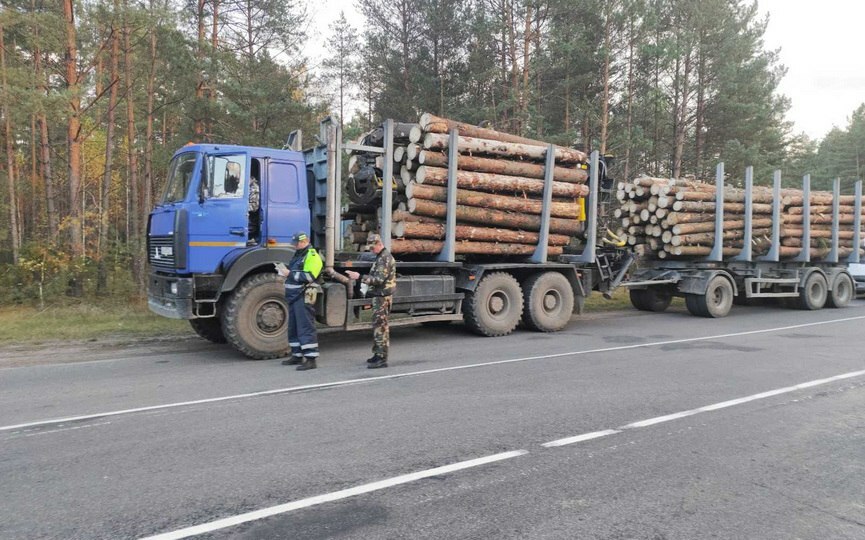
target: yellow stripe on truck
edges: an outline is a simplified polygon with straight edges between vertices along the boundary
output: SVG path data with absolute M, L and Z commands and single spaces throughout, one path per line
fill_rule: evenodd
M 188 243 L 190 247 L 245 247 L 247 243 L 243 242 L 221 242 L 213 241 L 215 242 L 201 241 L 193 241 Z

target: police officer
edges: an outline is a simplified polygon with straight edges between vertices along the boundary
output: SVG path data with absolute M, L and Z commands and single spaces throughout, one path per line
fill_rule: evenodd
M 321 258 L 315 249 L 310 246 L 309 238 L 305 232 L 297 232 L 292 239 L 297 249 L 287 268 L 287 273 L 279 273 L 285 277 L 285 293 L 289 308 L 289 318 L 288 339 L 291 350 L 291 358 L 284 360 L 282 365 L 298 365 L 297 370 L 301 371 L 315 369 L 319 354 L 313 307 L 317 290 L 316 281 L 322 270 L 323 264 Z
M 368 240 L 372 250 L 377 256 L 369 274 L 363 278 L 362 283 L 369 287 L 369 294 L 373 300 L 373 332 L 374 336 L 373 355 L 367 362 L 367 367 L 373 369 L 387 367 L 389 343 L 389 324 L 388 320 L 392 304 L 392 296 L 396 288 L 396 264 L 394 258 L 384 246 L 381 237 L 377 234 L 371 234 Z M 360 273 L 347 270 L 346 274 L 351 278 L 356 280 L 360 278 Z

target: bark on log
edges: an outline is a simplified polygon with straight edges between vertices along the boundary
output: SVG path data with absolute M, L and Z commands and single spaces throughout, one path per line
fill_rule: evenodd
M 460 254 L 493 255 L 508 256 L 522 256 L 534 254 L 535 246 L 524 244 L 516 244 L 464 241 L 456 241 L 455 246 L 455 253 Z M 391 243 L 391 252 L 395 254 L 428 253 L 440 253 L 445 242 L 433 240 L 422 240 L 394 239 Z M 563 252 L 563 248 L 556 246 L 548 246 L 548 256 L 557 256 Z
M 472 189 L 494 192 L 543 194 L 543 180 L 530 179 L 521 177 L 468 171 L 457 171 L 457 184 L 459 188 Z M 447 168 L 420 166 L 416 172 L 415 179 L 420 184 L 447 185 Z M 580 184 L 574 184 L 562 182 L 552 182 L 553 197 L 582 197 L 588 195 L 588 186 Z
M 430 224 L 438 224 L 442 223 L 442 220 L 431 217 L 412 214 L 405 210 L 395 210 L 392 215 L 392 222 L 408 222 Z
M 526 244 L 536 245 L 539 239 L 539 233 L 487 227 L 480 227 L 468 225 L 457 225 L 455 231 L 457 240 L 466 240 Z M 417 238 L 441 240 L 445 238 L 445 224 L 434 224 L 410 222 L 394 222 L 393 235 L 400 238 Z M 563 246 L 569 244 L 570 238 L 565 235 L 550 234 L 548 241 L 551 246 Z
M 488 225 L 494 225 L 500 227 L 532 231 L 540 231 L 541 216 L 517 213 L 511 213 L 498 210 L 461 205 L 456 206 L 456 220 L 463 222 L 478 223 Z M 409 200 L 409 209 L 411 213 L 441 218 L 446 218 L 447 207 L 445 203 L 413 198 Z M 559 218 L 550 218 L 550 233 L 574 235 L 582 231 L 581 222 L 574 220 L 567 220 Z
M 458 169 L 463 170 L 501 174 L 541 179 L 545 178 L 545 166 L 536 163 L 479 157 L 461 154 L 458 159 Z M 554 180 L 563 182 L 584 183 L 588 180 L 588 170 L 581 168 L 569 168 L 558 166 L 554 167 Z M 435 151 L 421 150 L 417 157 L 418 164 L 446 168 L 448 164 L 447 154 Z
M 676 201 L 672 207 L 673 211 L 678 212 L 715 212 L 715 202 L 700 202 Z M 741 214 L 745 212 L 745 205 L 742 203 L 729 203 L 725 202 L 723 206 L 725 212 L 737 213 Z M 753 214 L 772 214 L 772 206 L 767 204 L 753 204 Z
M 813 205 L 822 205 L 831 206 L 833 201 L 833 194 L 812 193 L 810 197 L 810 203 Z M 782 197 L 782 202 L 783 206 L 802 206 L 804 202 L 804 196 L 800 190 L 798 195 L 790 195 Z M 841 195 L 839 200 L 840 204 L 853 205 L 855 202 L 855 196 L 849 195 L 845 196 Z
M 712 222 L 694 223 L 688 223 L 680 225 L 673 225 L 672 230 L 673 234 L 678 235 L 693 234 L 703 232 L 710 232 L 715 230 L 715 224 L 713 220 Z M 745 224 L 744 220 L 732 220 L 730 221 L 724 221 L 724 230 L 731 230 L 744 229 Z M 752 227 L 756 229 L 761 228 L 771 227 L 772 223 L 771 217 L 763 219 L 756 219 L 752 220 Z
M 546 147 L 549 143 L 520 136 L 480 127 L 435 116 L 429 113 L 424 113 L 420 119 L 420 126 L 426 133 L 447 134 L 453 129 L 457 129 L 458 133 L 462 136 L 506 142 Z M 579 160 L 585 162 L 587 158 L 586 154 L 573 149 L 556 146 L 556 148 L 581 155 Z
M 685 235 L 671 235 L 669 242 L 673 246 L 688 245 L 713 244 L 715 239 L 715 232 L 707 232 L 703 233 L 697 233 Z M 744 239 L 744 230 L 725 230 L 722 236 L 723 240 Z M 771 233 L 771 229 L 756 229 L 752 231 L 752 237 Z
M 547 146 L 497 141 L 488 139 L 460 136 L 458 140 L 458 152 L 463 153 L 476 153 L 500 156 L 512 159 L 523 159 L 544 160 L 546 155 Z M 573 149 L 555 148 L 555 158 L 557 163 L 585 163 L 586 155 Z M 450 136 L 436 133 L 427 133 L 423 140 L 424 149 L 443 150 L 448 148 Z
M 810 224 L 823 224 L 830 225 L 833 223 L 833 219 L 832 215 L 810 215 Z M 785 214 L 781 216 L 784 223 L 797 224 L 803 224 L 803 214 L 793 215 Z M 839 214 L 839 224 L 844 225 L 852 225 L 854 222 L 855 214 Z
M 793 228 L 784 226 L 781 230 L 781 237 L 787 237 L 802 238 L 804 234 L 804 230 L 800 228 Z M 831 238 L 832 234 L 830 229 L 820 229 L 811 227 L 810 234 L 812 238 Z M 838 230 L 839 239 L 849 240 L 854 238 L 855 230 Z M 865 240 L 865 233 L 860 237 Z
M 495 195 L 487 193 L 461 189 L 457 189 L 457 203 L 461 204 L 531 214 L 541 214 L 543 209 L 543 201 L 534 199 L 502 195 Z M 443 202 L 447 202 L 447 187 L 414 183 L 409 183 L 406 188 L 406 195 L 410 198 L 417 198 Z M 569 203 L 561 202 L 550 202 L 551 216 L 569 219 L 577 219 L 579 215 L 579 206 L 574 202 Z
M 826 205 L 821 206 L 817 205 L 818 206 L 810 206 L 810 214 L 821 214 L 832 215 L 833 207 Z M 789 214 L 802 215 L 803 213 L 804 207 L 800 206 L 792 206 L 785 209 L 784 211 Z M 839 205 L 839 213 L 845 214 L 855 214 L 853 205 Z M 865 206 L 864 204 L 861 210 L 862 215 L 865 215 Z
M 705 191 L 679 191 L 674 194 L 675 199 L 679 201 L 695 201 L 712 202 L 716 200 L 716 193 Z M 730 202 L 744 202 L 746 198 L 744 191 L 740 190 L 733 191 L 727 190 L 724 194 L 724 199 L 725 203 Z M 752 192 L 753 196 L 752 201 L 759 204 L 771 204 L 773 201 L 773 195 L 756 192 Z

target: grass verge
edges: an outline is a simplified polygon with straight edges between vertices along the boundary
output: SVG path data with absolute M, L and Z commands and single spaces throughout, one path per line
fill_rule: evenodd
M 112 339 L 192 335 L 193 333 L 187 321 L 169 319 L 152 314 L 142 302 L 123 305 L 107 304 L 86 304 L 67 306 L 55 306 L 40 310 L 32 307 L 14 306 L 0 306 L 0 344 L 7 345 L 22 343 L 33 344 L 61 340 L 84 341 L 93 341 Z

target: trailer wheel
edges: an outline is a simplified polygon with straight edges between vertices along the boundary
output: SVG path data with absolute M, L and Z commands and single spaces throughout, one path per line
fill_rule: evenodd
M 826 303 L 828 295 L 828 285 L 824 276 L 817 271 L 813 271 L 807 277 L 804 285 L 800 290 L 797 305 L 799 309 L 806 310 L 818 310 L 823 308 Z
M 236 349 L 248 357 L 254 359 L 269 359 L 285 356 L 288 350 L 287 329 L 289 315 L 282 281 L 275 273 L 264 273 L 253 275 L 243 280 L 226 301 L 222 316 L 222 328 L 227 341 Z
M 468 327 L 474 332 L 481 335 L 492 337 L 507 335 L 515 329 L 521 318 L 523 309 L 523 297 L 520 285 L 512 275 L 504 272 L 489 273 L 482 279 L 473 293 L 467 294 L 466 301 L 467 308 L 464 313 L 464 320 Z
M 533 275 L 526 280 L 523 285 L 524 304 L 523 311 L 525 316 L 524 321 L 527 327 L 533 330 L 544 332 L 554 332 L 563 329 L 570 321 L 574 306 L 574 294 L 570 283 L 565 276 L 557 272 L 546 272 Z
M 847 306 L 852 300 L 855 294 L 855 285 L 851 277 L 847 274 L 842 272 L 836 275 L 834 280 L 832 289 L 829 293 L 827 301 L 829 307 L 836 308 L 842 308 Z
M 219 317 L 213 317 L 211 318 L 198 318 L 189 320 L 191 326 L 198 336 L 213 343 L 223 344 L 227 341 L 222 331 L 221 322 Z
M 733 304 L 733 288 L 730 282 L 724 276 L 717 275 L 709 281 L 706 293 L 705 295 L 692 295 L 685 299 L 689 311 L 694 315 L 709 318 L 718 318 L 725 317 L 729 312 Z
M 672 301 L 672 295 L 667 291 L 655 287 L 651 287 L 646 289 L 631 289 L 629 293 L 632 305 L 637 309 L 642 311 L 659 312 L 663 312 L 668 308 Z

